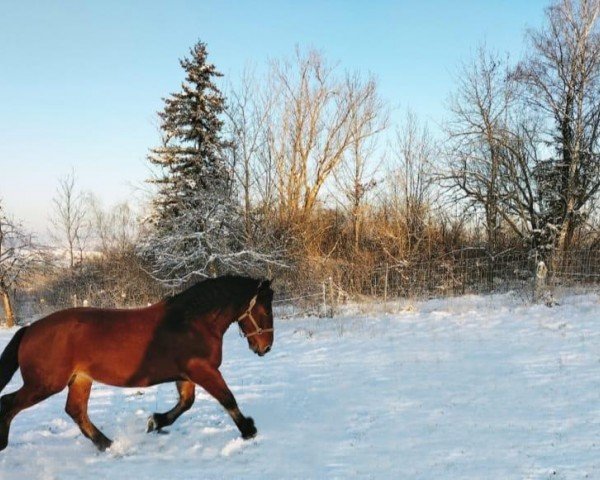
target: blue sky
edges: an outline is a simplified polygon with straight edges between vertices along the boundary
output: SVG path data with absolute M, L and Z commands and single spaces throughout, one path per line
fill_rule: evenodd
M 295 46 L 320 48 L 329 60 L 339 62 L 340 67 L 376 75 L 382 96 L 399 112 L 408 106 L 421 118 L 435 125 L 444 117 L 444 103 L 453 88 L 458 62 L 468 60 L 479 43 L 519 59 L 524 49 L 524 28 L 540 26 L 547 1 L 536 0 L 374 1 L 94 1 L 0 1 L 0 194 L 9 212 L 33 229 L 44 233 L 58 179 L 74 168 L 81 188 L 95 192 L 108 205 L 134 197 L 148 174 L 145 153 L 157 143 L 156 113 L 161 107 L 161 98 L 178 88 L 183 77 L 178 61 L 199 38 L 207 43 L 211 61 L 234 83 L 246 65 L 264 66 L 269 59 L 292 56 Z

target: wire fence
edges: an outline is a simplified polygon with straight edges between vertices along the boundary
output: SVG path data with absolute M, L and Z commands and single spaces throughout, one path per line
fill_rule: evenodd
M 555 256 L 551 260 L 541 258 L 534 253 L 513 250 L 491 255 L 486 249 L 469 247 L 427 260 L 419 259 L 373 265 L 344 261 L 315 261 L 296 270 L 289 269 L 279 275 L 275 283 L 277 294 L 274 304 L 279 319 L 303 315 L 334 317 L 342 305 L 351 302 L 379 301 L 384 303 L 402 299 L 422 299 L 470 294 L 500 293 L 514 291 L 529 301 L 552 302 L 552 297 L 558 289 L 600 290 L 600 249 L 582 249 Z M 69 288 L 59 288 L 60 295 L 39 291 L 17 291 L 15 297 L 20 318 L 35 318 L 68 306 L 128 307 L 145 305 L 160 297 L 160 293 L 147 288 L 138 289 L 145 295 L 136 295 L 139 285 L 134 277 L 127 291 L 106 291 L 96 282 L 91 283 L 96 287 L 80 296 L 68 295 Z
M 422 299 L 472 294 L 503 293 L 514 290 L 527 300 L 550 302 L 557 289 L 600 290 L 600 249 L 581 249 L 558 255 L 550 259 L 542 258 L 536 253 L 509 250 L 492 256 L 484 249 L 466 248 L 424 261 L 408 261 L 372 266 L 330 262 L 314 269 L 315 273 L 301 295 L 292 287 L 275 303 L 283 317 L 295 315 L 299 313 L 323 316 L 334 316 L 337 308 L 348 301 L 360 301 L 369 298 L 387 302 L 402 298 Z

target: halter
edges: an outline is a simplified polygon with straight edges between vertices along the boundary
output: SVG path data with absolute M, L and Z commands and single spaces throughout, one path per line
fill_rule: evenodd
M 256 303 L 257 299 L 257 295 L 255 295 L 250 301 L 249 305 L 245 312 L 237 319 L 238 325 L 240 329 L 240 335 L 245 338 L 257 335 L 268 332 L 272 332 L 275 330 L 272 328 L 268 328 L 264 329 L 260 327 L 254 318 L 251 312 Z M 255 328 L 255 331 L 251 333 L 246 333 L 243 331 L 240 321 L 247 317 L 250 319 L 252 323 Z

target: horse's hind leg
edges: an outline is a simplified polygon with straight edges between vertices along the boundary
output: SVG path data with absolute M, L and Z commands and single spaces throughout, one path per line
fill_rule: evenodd
M 30 383 L 25 383 L 19 390 L 5 395 L 0 398 L 0 450 L 5 449 L 8 443 L 8 437 L 11 423 L 13 419 L 19 412 L 40 402 L 52 395 L 59 392 L 63 388 L 51 389 Z
M 91 440 L 99 450 L 103 451 L 110 447 L 112 443 L 90 420 L 87 412 L 88 402 L 92 384 L 92 380 L 87 377 L 80 375 L 74 376 L 69 384 L 69 390 L 65 410 L 70 417 L 75 421 L 84 435 Z
M 195 399 L 195 384 L 190 381 L 177 381 L 176 385 L 180 396 L 177 404 L 170 411 L 163 413 L 155 413 L 148 418 L 147 432 L 158 431 L 162 428 L 173 424 L 181 414 L 190 409 Z

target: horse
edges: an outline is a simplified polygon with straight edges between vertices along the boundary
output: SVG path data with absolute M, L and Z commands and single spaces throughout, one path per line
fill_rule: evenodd
M 273 292 L 270 281 L 230 275 L 202 281 L 181 292 L 145 308 L 129 309 L 73 308 L 55 312 L 17 331 L 0 356 L 0 392 L 4 389 L 16 371 L 20 368 L 23 384 L 21 388 L 0 398 L 0 451 L 7 447 L 11 421 L 20 412 L 69 387 L 65 411 L 100 451 L 108 449 L 112 443 L 88 418 L 87 406 L 93 381 L 119 387 L 143 387 L 175 381 L 179 396 L 177 404 L 167 412 L 151 414 L 147 422 L 147 432 L 158 431 L 174 423 L 181 414 L 190 409 L 195 400 L 195 386 L 199 385 L 218 401 L 229 414 L 244 439 L 253 438 L 257 432 L 253 419 L 242 414 L 232 393 L 219 371 L 222 359 L 223 336 L 232 323 L 237 322 L 242 336 L 246 338 L 250 349 L 261 357 L 271 350 L 274 336 L 272 306 Z

